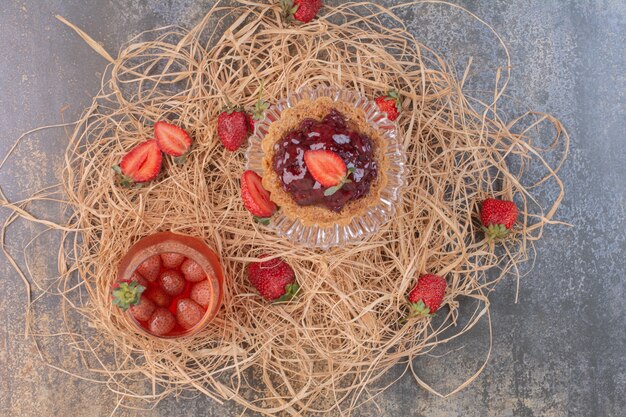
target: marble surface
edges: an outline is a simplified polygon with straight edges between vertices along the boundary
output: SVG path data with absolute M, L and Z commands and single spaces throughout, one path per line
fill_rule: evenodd
M 516 282 L 511 279 L 502 283 L 492 296 L 493 354 L 483 373 L 467 388 L 451 398 L 439 398 L 419 388 L 410 376 L 391 375 L 401 380 L 378 399 L 379 409 L 366 405 L 357 416 L 464 416 L 469 417 L 624 416 L 626 407 L 626 225 L 624 203 L 626 186 L 626 2 L 617 0 L 557 1 L 531 0 L 479 0 L 459 2 L 493 26 L 509 47 L 513 66 L 509 91 L 512 112 L 530 107 L 556 115 L 571 133 L 571 153 L 561 173 L 567 192 L 556 217 L 572 226 L 550 226 L 535 248 L 537 255 L 533 270 L 520 283 L 519 302 L 515 304 Z M 0 9 L 0 116 L 3 126 L 0 136 L 0 151 L 3 156 L 23 131 L 77 118 L 97 91 L 106 62 L 53 17 L 58 13 L 84 29 L 114 55 L 135 33 L 171 23 L 191 28 L 204 14 L 212 1 L 186 0 L 1 0 Z M 117 398 L 102 385 L 80 380 L 43 365 L 31 340 L 24 337 L 24 284 L 3 257 L 0 263 L 0 416 L 107 416 L 116 408 Z M 496 62 L 502 63 L 503 55 L 488 32 L 472 24 L 464 14 L 451 7 L 434 4 L 416 4 L 397 11 L 417 37 L 462 66 L 473 56 L 473 89 L 491 89 Z M 54 181 L 60 170 L 66 139 L 62 129 L 31 137 L 16 149 L 13 160 L 0 171 L 0 185 L 8 198 L 16 200 Z M 448 346 L 415 361 L 422 378 L 444 392 L 473 374 L 486 352 L 487 325 L 480 325 L 454 346 Z M 237 416 L 243 411 L 233 403 L 219 405 L 204 397 L 183 400 L 167 399 L 148 412 L 117 410 L 117 415 L 176 416 L 190 415 Z M 9 251 L 15 256 L 41 229 L 18 221 L 8 229 Z M 56 256 L 44 245 L 28 266 L 43 276 L 54 277 Z M 67 346 L 57 348 L 51 339 L 45 355 L 61 363 L 77 363 Z M 59 318 L 44 314 L 44 326 L 51 332 L 58 330 Z M 38 207 L 43 216 L 58 214 L 58 206 Z M 548 188 L 541 197 L 552 198 L 557 190 Z M 0 209 L 0 220 L 7 220 L 8 210 Z

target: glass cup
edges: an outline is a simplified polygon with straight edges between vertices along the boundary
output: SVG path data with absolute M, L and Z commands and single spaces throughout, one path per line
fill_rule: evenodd
M 189 329 L 183 329 L 178 323 L 173 331 L 164 336 L 153 335 L 137 320 L 131 315 L 129 310 L 125 312 L 124 318 L 142 334 L 162 338 L 173 338 L 197 334 L 211 322 L 217 314 L 222 304 L 223 298 L 223 283 L 224 279 L 222 269 L 218 258 L 214 251 L 207 246 L 202 240 L 194 237 L 167 232 L 159 232 L 143 238 L 133 245 L 120 262 L 117 275 L 117 282 L 128 281 L 141 263 L 152 256 L 167 253 L 178 253 L 198 263 L 206 274 L 210 290 L 210 299 L 203 318 L 193 327 Z M 176 300 L 182 298 L 178 295 L 171 303 L 169 310 L 175 315 Z M 189 294 L 191 283 L 186 282 L 186 288 L 183 292 L 183 296 Z M 148 285 L 158 285 L 150 283 Z

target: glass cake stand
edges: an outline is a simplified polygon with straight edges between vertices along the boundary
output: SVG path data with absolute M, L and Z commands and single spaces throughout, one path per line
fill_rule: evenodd
M 334 100 L 352 104 L 357 108 L 363 109 L 368 123 L 379 131 L 386 145 L 385 153 L 389 163 L 388 182 L 382 191 L 378 204 L 372 206 L 361 215 L 354 218 L 350 224 L 344 226 L 338 225 L 323 227 L 315 225 L 305 226 L 297 219 L 288 217 L 279 210 L 272 218 L 267 228 L 279 235 L 297 244 L 323 249 L 362 242 L 371 236 L 395 215 L 395 205 L 399 198 L 400 190 L 404 183 L 405 154 L 397 136 L 396 124 L 388 120 L 385 113 L 380 112 L 376 104 L 355 91 L 333 87 L 318 87 L 314 89 L 302 88 L 272 105 L 265 113 L 263 119 L 255 123 L 255 130 L 250 139 L 249 146 L 246 152 L 247 168 L 263 176 L 262 162 L 264 154 L 261 144 L 272 123 L 281 118 L 282 111 L 294 106 L 300 101 L 305 99 L 313 101 L 320 97 L 329 97 Z

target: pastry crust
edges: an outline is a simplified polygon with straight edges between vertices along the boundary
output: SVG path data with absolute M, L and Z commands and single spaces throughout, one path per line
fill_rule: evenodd
M 362 215 L 367 209 L 379 203 L 381 191 L 387 184 L 388 161 L 385 155 L 386 145 L 382 136 L 376 129 L 369 125 L 363 110 L 345 102 L 335 101 L 328 97 L 320 97 L 314 101 L 302 100 L 297 105 L 282 112 L 280 119 L 272 123 L 267 134 L 262 141 L 262 148 L 264 153 L 263 164 L 263 187 L 270 192 L 272 201 L 276 203 L 287 217 L 300 220 L 304 226 L 313 226 L 328 227 L 336 225 L 344 226 L 349 224 L 354 217 Z M 372 182 L 368 194 L 360 199 L 348 202 L 340 212 L 335 212 L 325 207 L 319 206 L 300 206 L 292 199 L 291 195 L 284 190 L 279 176 L 274 170 L 272 164 L 275 152 L 274 145 L 278 142 L 288 133 L 297 128 L 303 119 L 310 118 L 317 120 L 321 120 L 334 108 L 345 116 L 349 127 L 371 138 L 374 151 L 374 157 L 378 164 L 378 174 L 376 180 Z

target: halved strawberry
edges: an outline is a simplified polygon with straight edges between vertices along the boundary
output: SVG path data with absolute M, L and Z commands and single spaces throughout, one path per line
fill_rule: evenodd
M 164 121 L 159 121 L 154 125 L 156 141 L 159 147 L 164 153 L 176 157 L 184 156 L 190 149 L 192 144 L 192 140 L 185 130 L 177 126 Z
M 306 165 L 313 178 L 319 182 L 323 187 L 329 187 L 323 194 L 329 196 L 333 194 L 341 188 L 347 183 L 352 182 L 348 177 L 354 170 L 353 168 L 347 169 L 345 163 L 337 153 L 329 150 L 310 150 L 305 152 L 304 159 Z
M 138 145 L 124 156 L 119 166 L 112 167 L 120 177 L 120 185 L 129 186 L 135 183 L 147 182 L 152 180 L 157 177 L 161 169 L 162 161 L 162 154 L 160 149 L 155 140 L 149 140 Z
M 248 170 L 243 173 L 241 180 L 241 193 L 243 202 L 246 209 L 255 216 L 261 219 L 265 219 L 270 217 L 276 212 L 277 207 L 270 199 L 270 193 L 263 188 L 261 177 L 255 172 L 251 170 Z
M 169 310 L 162 307 L 160 307 L 155 309 L 152 315 L 149 320 L 148 325 L 149 331 L 153 334 L 159 336 L 163 336 L 171 332 L 175 328 L 176 324 L 176 319 L 173 313 Z

